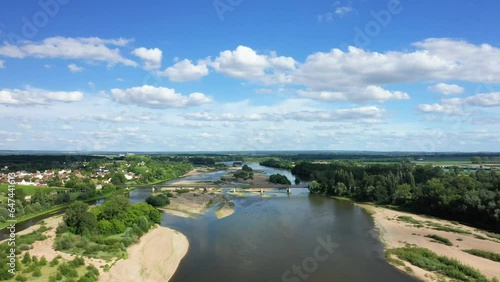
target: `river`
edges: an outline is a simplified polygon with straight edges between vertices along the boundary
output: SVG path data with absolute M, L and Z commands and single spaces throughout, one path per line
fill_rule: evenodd
M 162 225 L 178 230 L 188 238 L 190 246 L 188 252 L 171 281 L 176 282 L 208 281 L 236 281 L 263 282 L 272 281 L 293 282 L 308 281 L 316 282 L 333 281 L 418 281 L 389 265 L 384 258 L 383 246 L 377 238 L 372 219 L 360 208 L 349 202 L 340 201 L 320 196 L 309 195 L 307 188 L 295 188 L 289 196 L 281 190 L 266 191 L 264 198 L 259 195 L 243 197 L 232 197 L 236 213 L 219 221 L 214 214 L 216 207 L 211 208 L 205 215 L 194 218 L 183 218 L 167 214 L 163 216 Z M 267 175 L 278 173 L 286 175 L 293 184 L 295 177 L 287 170 L 264 167 L 256 163 L 249 163 L 251 168 L 262 171 Z M 143 202 L 146 197 L 151 194 L 151 187 L 141 187 L 130 192 L 131 203 Z M 184 178 L 194 180 L 217 180 L 228 171 L 220 171 Z M 23 229 L 31 226 L 37 220 L 33 220 L 23 224 Z M 307 187 L 307 182 L 303 180 L 298 187 Z
M 162 225 L 175 229 L 186 235 L 190 243 L 189 250 L 171 281 L 176 282 L 205 281 L 209 282 L 230 281 L 269 282 L 274 281 L 291 282 L 310 281 L 314 282 L 335 281 L 418 281 L 413 278 L 397 270 L 386 262 L 382 245 L 377 237 L 372 219 L 360 208 L 349 202 L 336 200 L 320 196 L 309 195 L 307 188 L 297 188 L 289 195 L 277 189 L 266 193 L 265 199 L 259 195 L 243 197 L 232 197 L 236 211 L 232 216 L 219 220 L 214 216 L 215 206 L 204 215 L 194 218 L 183 218 L 167 214 L 163 216 Z M 285 175 L 293 184 L 295 177 L 288 170 L 263 167 L 256 163 L 248 163 L 250 167 L 267 175 L 278 173 Z M 201 180 L 216 180 L 228 172 L 220 171 L 182 179 Z M 131 200 L 135 203 L 137 196 L 143 197 L 151 191 L 139 189 L 131 192 Z M 302 181 L 299 186 L 306 187 L 308 182 Z

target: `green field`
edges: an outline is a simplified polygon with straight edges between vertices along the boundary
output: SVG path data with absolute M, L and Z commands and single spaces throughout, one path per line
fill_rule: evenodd
M 39 189 L 41 189 L 45 191 L 60 191 L 69 190 L 68 188 L 52 187 L 45 187 L 31 186 L 17 185 L 16 183 L 15 188 L 18 189 L 22 188 L 26 195 L 32 195 Z M 0 193 L 4 193 L 7 194 L 8 192 L 8 184 L 0 184 Z

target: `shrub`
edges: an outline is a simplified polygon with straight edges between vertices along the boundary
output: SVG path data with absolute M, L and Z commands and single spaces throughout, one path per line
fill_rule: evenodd
M 151 195 L 146 198 L 146 203 L 156 207 L 161 207 L 170 204 L 170 201 L 167 195 L 161 194 L 157 195 Z
M 28 280 L 27 277 L 23 276 L 22 274 L 18 274 L 15 278 L 16 281 L 26 281 Z
M 85 261 L 83 257 L 77 256 L 79 257 L 76 257 L 71 261 L 68 263 L 69 266 L 73 268 L 77 268 L 77 267 L 85 265 Z
M 57 257 L 55 257 L 55 258 L 51 260 L 50 265 L 52 267 L 53 267 L 59 264 L 59 261 Z
M 486 251 L 475 249 L 470 249 L 468 250 L 463 250 L 463 251 L 473 255 L 485 258 L 493 261 L 500 262 L 500 254 L 498 253 Z
M 56 239 L 54 245 L 56 250 L 65 250 L 70 249 L 74 247 L 74 240 L 72 235 L 67 233 L 63 234 L 63 235 Z
M 32 276 L 35 277 L 41 277 L 42 275 L 40 268 L 36 268 L 33 273 Z
M 444 244 L 448 246 L 453 246 L 449 239 L 442 237 L 438 235 L 430 234 L 431 235 L 427 235 L 424 237 L 430 238 L 434 240 L 439 243 Z
M 31 246 L 27 244 L 20 244 L 18 248 L 20 251 L 26 251 L 31 249 Z
M 47 264 L 47 258 L 46 260 L 45 256 L 42 256 L 39 261 L 39 265 L 42 266 L 48 265 Z
M 27 264 L 31 263 L 32 259 L 31 261 L 31 257 L 29 253 L 27 251 L 23 256 L 21 263 L 22 261 L 22 263 L 27 265 Z

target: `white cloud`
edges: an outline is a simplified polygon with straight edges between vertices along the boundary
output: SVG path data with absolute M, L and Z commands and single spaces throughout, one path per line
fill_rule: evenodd
M 91 81 L 89 81 L 88 84 L 89 88 L 94 89 L 95 89 L 95 83 Z
M 238 46 L 234 51 L 228 50 L 221 52 L 217 58 L 210 64 L 216 71 L 227 75 L 231 77 L 246 79 L 251 80 L 256 80 L 267 84 L 282 83 L 290 82 L 288 74 L 291 71 L 295 70 L 296 62 L 293 58 L 289 57 L 277 56 L 275 52 L 271 52 L 270 55 L 261 55 L 259 54 L 251 48 L 244 46 Z
M 5 61 L 4 60 L 0 60 L 0 69 L 5 68 Z
M 434 114 L 456 115 L 459 115 L 463 113 L 463 111 L 460 111 L 456 106 L 452 105 L 446 105 L 440 104 L 434 103 L 436 104 L 421 104 L 417 106 L 418 110 L 423 113 Z
M 72 91 L 68 92 L 64 91 L 50 91 L 41 89 L 33 88 L 29 87 L 23 90 L 19 89 L 0 89 L 0 104 L 7 105 L 21 106 L 38 105 L 44 105 L 56 102 L 62 102 L 66 103 L 77 102 L 83 100 L 84 94 L 78 91 Z
M 205 76 L 209 74 L 208 68 L 205 62 L 199 61 L 197 65 L 194 65 L 190 60 L 186 59 L 176 63 L 172 66 L 161 72 L 156 72 L 160 76 L 167 76 L 171 81 L 182 82 L 189 81 L 198 80 Z
M 74 128 L 70 125 L 66 124 L 62 125 L 59 127 L 59 129 L 64 131 L 71 130 Z
M 348 6 L 340 6 L 342 7 L 337 7 L 335 10 L 335 14 L 341 16 L 342 16 L 350 12 L 352 12 L 352 7 Z
M 387 100 L 407 100 L 411 98 L 406 92 L 396 91 L 392 91 L 386 90 L 380 87 L 371 85 L 364 88 L 354 88 L 343 91 L 308 91 L 300 90 L 296 92 L 301 96 L 317 100 L 330 102 L 339 101 L 351 101 L 356 102 L 377 101 L 381 102 Z
M 460 94 L 464 92 L 464 88 L 454 84 L 450 84 L 441 83 L 431 86 L 429 86 L 428 89 L 429 90 L 433 92 L 440 93 L 445 95 L 449 95 Z
M 113 48 L 110 46 L 124 46 L 128 44 L 130 40 L 122 39 L 101 39 L 96 37 L 86 38 L 56 37 L 49 37 L 40 42 L 24 41 L 17 45 L 11 45 L 7 43 L 0 47 L 0 55 L 10 57 L 22 59 L 27 57 L 44 58 L 84 59 L 94 61 L 106 62 L 110 65 L 114 65 L 120 63 L 129 66 L 137 66 L 135 62 L 122 56 L 118 48 Z
M 213 101 L 204 94 L 198 92 L 192 93 L 186 96 L 176 92 L 174 89 L 162 87 L 157 87 L 146 85 L 142 86 L 125 89 L 112 89 L 111 91 L 113 99 L 118 102 L 124 104 L 133 104 L 144 107 L 153 108 L 176 108 L 194 106 L 211 103 Z
M 72 63 L 67 66 L 70 71 L 70 72 L 74 73 L 83 71 L 85 69 L 82 67 L 80 67 L 75 64 Z
M 119 115 L 103 114 L 97 114 L 99 115 L 94 115 L 94 119 L 98 121 L 111 122 L 123 122 L 127 121 L 127 118 L 123 116 Z
M 381 87 L 385 85 L 422 81 L 449 80 L 456 80 L 478 82 L 500 82 L 500 49 L 486 44 L 480 45 L 475 45 L 462 41 L 443 38 L 445 39 L 429 39 L 413 44 L 418 49 L 413 51 L 389 51 L 384 53 L 372 52 L 350 46 L 345 52 L 339 49 L 334 49 L 329 52 L 319 52 L 309 55 L 306 60 L 297 71 L 291 74 L 291 84 L 303 85 L 307 88 L 304 93 L 314 97 L 333 99 L 353 101 L 367 99 L 366 94 L 363 90 L 370 86 Z M 441 86 L 441 90 L 456 93 L 460 91 L 460 87 L 449 86 L 445 87 Z M 380 97 L 381 91 L 372 91 Z M 367 100 L 379 100 L 371 97 Z
M 465 107 L 500 107 L 500 92 L 492 92 L 490 93 L 484 93 L 478 94 L 464 98 L 457 98 L 443 99 L 442 103 L 428 104 L 421 104 L 417 106 L 417 110 L 424 113 L 432 113 L 450 115 L 457 115 L 466 114 Z
M 219 114 L 221 113 L 199 112 L 194 113 L 188 113 L 183 115 L 183 117 L 189 120 L 210 121 L 228 121 L 237 122 L 256 121 L 265 120 L 263 119 L 269 120 L 270 115 L 262 114 L 241 114 L 225 113 Z
M 162 52 L 160 49 L 156 48 L 148 49 L 143 47 L 132 50 L 132 54 L 140 58 L 144 61 L 144 68 L 147 70 L 152 70 L 157 69 L 161 67 L 162 56 Z
M 443 103 L 451 105 L 462 105 L 480 107 L 495 107 L 500 106 L 500 92 L 492 92 L 490 93 L 483 93 L 468 97 L 464 98 L 460 98 L 444 99 Z
M 332 122 L 350 120 L 355 120 L 362 121 L 382 119 L 385 115 L 385 110 L 374 106 L 342 109 L 337 109 L 329 111 L 312 110 L 304 111 L 293 111 L 282 113 L 247 113 L 243 114 L 225 113 L 199 112 L 183 114 L 183 117 L 189 120 L 206 121 L 242 122 L 271 121 L 278 121 L 289 120 L 309 122 L 327 121 Z

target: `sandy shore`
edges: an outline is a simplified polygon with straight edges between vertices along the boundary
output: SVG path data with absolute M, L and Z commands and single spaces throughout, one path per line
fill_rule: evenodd
M 129 257 L 128 259 L 118 261 L 109 271 L 102 273 L 98 281 L 107 282 L 135 282 L 139 281 L 146 282 L 150 281 L 152 282 L 169 281 L 175 272 L 182 259 L 187 253 L 189 245 L 187 238 L 177 231 L 164 227 L 159 227 L 150 231 L 141 238 L 139 243 L 132 246 L 128 249 Z
M 205 193 L 201 193 L 201 191 L 195 191 L 191 192 L 185 193 L 175 196 L 177 197 L 170 198 L 170 204 L 164 208 L 160 208 L 160 210 L 164 211 L 177 216 L 186 217 L 193 217 L 204 214 L 207 209 L 217 204 L 221 203 L 221 218 L 231 215 L 234 210 L 234 205 L 228 205 L 229 199 L 228 197 L 217 192 Z
M 458 260 L 465 264 L 475 268 L 490 279 L 495 278 L 500 279 L 500 263 L 472 255 L 462 251 L 468 249 L 477 249 L 500 253 L 500 241 L 489 238 L 486 240 L 475 238 L 474 235 L 487 236 L 475 229 L 467 226 L 452 223 L 448 221 L 431 218 L 392 210 L 371 205 L 358 204 L 371 213 L 381 238 L 386 248 L 394 248 L 403 247 L 407 244 L 414 244 L 420 247 L 429 249 L 440 255 L 447 256 Z M 459 234 L 431 229 L 431 227 L 424 223 L 424 227 L 417 227 L 412 224 L 399 220 L 398 216 L 409 216 L 420 222 L 432 222 L 466 230 L 473 234 Z M 438 281 L 437 275 L 416 267 L 408 263 L 405 264 L 412 268 L 415 276 L 424 281 Z M 453 247 L 433 242 L 424 235 L 435 234 L 449 239 L 453 243 Z M 398 267 L 403 270 L 404 267 Z

